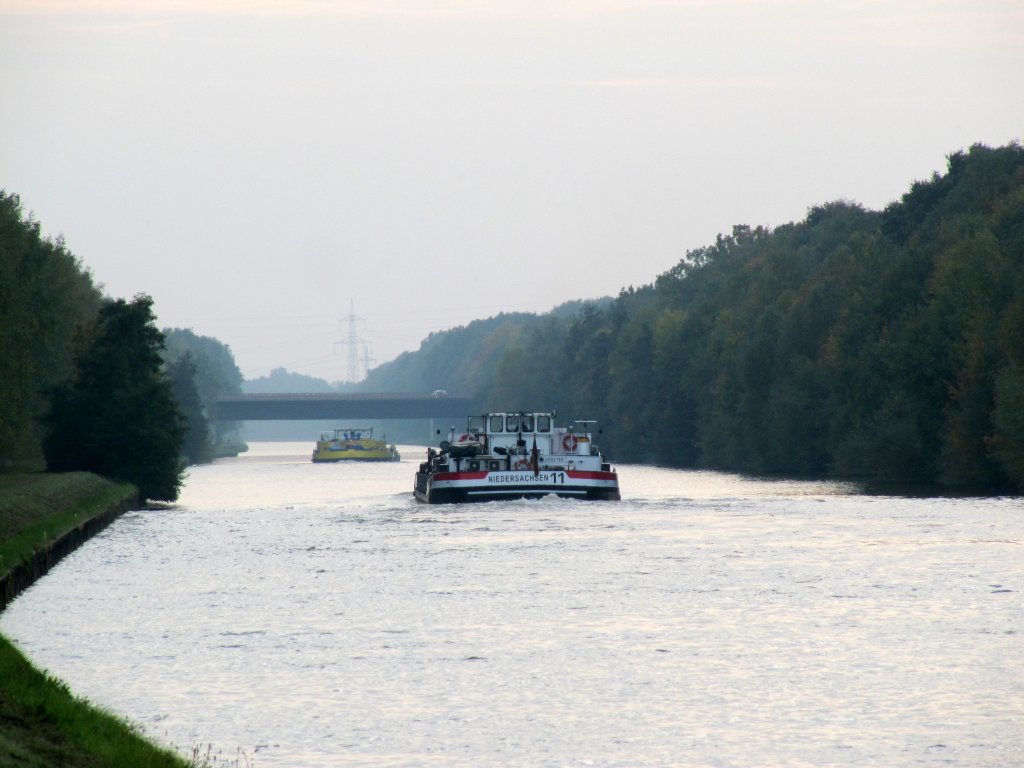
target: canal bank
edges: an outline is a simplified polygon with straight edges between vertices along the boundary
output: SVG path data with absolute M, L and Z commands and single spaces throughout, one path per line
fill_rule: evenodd
M 7 639 L 0 635 L 0 768 L 11 766 L 43 767 L 56 766 L 163 766 L 181 768 L 189 764 L 170 751 L 151 745 L 126 721 L 79 700 L 61 681 L 35 669 Z M 132 485 L 115 483 L 88 473 L 32 474 L 0 474 L 0 611 L 63 558 L 128 510 L 138 507 L 138 493 Z

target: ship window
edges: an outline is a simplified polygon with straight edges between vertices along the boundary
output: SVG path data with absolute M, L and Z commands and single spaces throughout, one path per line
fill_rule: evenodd
M 519 415 L 508 415 L 506 418 L 506 431 L 512 433 L 519 431 Z
M 503 422 L 503 417 L 500 415 L 492 415 L 489 420 L 489 431 L 492 433 L 498 433 L 502 432 Z
M 480 462 L 477 460 L 471 460 L 469 463 L 469 471 L 478 471 L 480 468 Z
M 500 462 L 497 460 L 488 460 L 488 469 L 491 471 L 500 471 Z
M 537 415 L 537 432 L 549 432 L 551 429 L 551 417 L 547 415 Z
M 483 431 L 483 418 L 480 416 L 471 416 L 468 421 L 468 432 L 473 433 L 479 433 Z
M 534 419 L 532 415 L 523 415 L 521 418 L 521 425 L 522 431 L 526 432 L 530 432 L 534 431 Z

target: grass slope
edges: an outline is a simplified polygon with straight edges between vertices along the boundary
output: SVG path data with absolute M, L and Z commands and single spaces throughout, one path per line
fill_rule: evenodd
M 0 575 L 51 541 L 134 493 L 134 488 L 128 484 L 118 484 L 89 473 L 76 472 L 61 474 L 48 474 L 44 473 L 0 475 Z
M 190 763 L 171 752 L 148 743 L 128 722 L 101 710 L 74 696 L 63 683 L 35 669 L 10 642 L 0 635 L 0 768 L 108 768 L 186 768 Z M 0 474 L 0 575 L 47 543 L 133 494 L 133 486 L 115 483 L 87 473 L 35 474 Z

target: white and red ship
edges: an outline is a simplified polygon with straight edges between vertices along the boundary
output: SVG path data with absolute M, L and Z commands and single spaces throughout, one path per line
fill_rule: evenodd
M 593 442 L 593 421 L 577 421 L 573 427 L 564 428 L 555 426 L 553 413 L 519 413 L 491 413 L 469 417 L 466 430 L 460 434 L 452 430 L 447 440 L 441 442 L 439 451 L 432 448 L 416 474 L 414 492 L 417 499 L 426 503 L 454 503 L 523 498 L 537 498 L 548 495 L 594 500 L 620 500 L 617 475 Z

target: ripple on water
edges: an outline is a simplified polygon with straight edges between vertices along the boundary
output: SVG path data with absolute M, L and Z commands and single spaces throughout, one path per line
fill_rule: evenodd
M 256 447 L 254 454 L 192 470 L 182 500 L 174 507 L 129 513 L 65 561 L 3 613 L 0 627 L 35 659 L 89 698 L 139 721 L 155 736 L 179 745 L 210 744 L 231 757 L 240 747 L 257 766 L 758 765 L 1024 765 L 1019 724 L 1024 721 L 1024 663 L 1018 649 L 1022 618 L 1024 516 L 1019 499 L 934 500 L 860 496 L 841 484 L 780 482 L 629 466 L 619 467 L 625 501 L 593 504 L 557 499 L 448 507 L 419 506 L 408 492 L 415 463 L 314 467 L 304 445 Z

